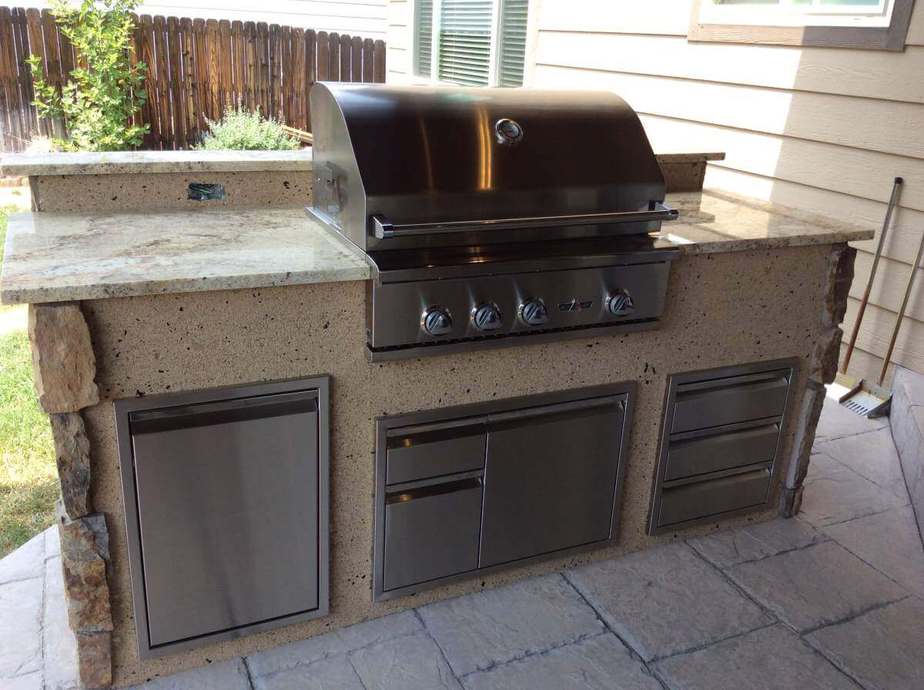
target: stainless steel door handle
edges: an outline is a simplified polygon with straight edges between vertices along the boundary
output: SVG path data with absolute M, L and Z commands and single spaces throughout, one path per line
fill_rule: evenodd
M 678 218 L 679 212 L 666 206 L 660 202 L 655 202 L 652 209 L 645 211 L 628 211 L 516 218 L 486 219 L 467 221 L 453 221 L 429 223 L 395 224 L 382 215 L 374 215 L 370 217 L 372 234 L 378 239 L 386 239 L 409 236 L 443 234 L 488 230 L 512 230 L 544 227 L 672 220 Z

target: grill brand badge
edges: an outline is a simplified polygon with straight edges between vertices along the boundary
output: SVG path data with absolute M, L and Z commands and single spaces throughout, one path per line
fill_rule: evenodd
M 571 300 L 559 303 L 559 310 L 563 312 L 579 312 L 591 308 L 593 304 L 593 300 L 580 300 L 577 298 L 572 298 Z

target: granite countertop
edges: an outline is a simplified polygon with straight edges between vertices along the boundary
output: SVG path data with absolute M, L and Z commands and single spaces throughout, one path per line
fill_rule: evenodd
M 23 213 L 10 216 L 0 286 L 0 303 L 37 303 L 154 294 L 364 280 L 372 275 L 363 253 L 307 217 L 303 207 L 274 209 L 209 209 L 151 214 L 112 213 L 96 215 L 53 213 Z
M 312 155 L 311 148 L 293 151 L 205 151 L 199 150 L 169 151 L 80 152 L 70 153 L 62 152 L 35 154 L 10 154 L 0 157 L 0 176 L 97 175 L 118 174 L 202 172 L 206 171 L 219 172 L 310 171 L 312 166 Z
M 114 213 L 98 214 L 28 213 L 11 216 L 0 285 L 0 301 L 7 303 L 51 302 L 164 293 L 262 287 L 369 279 L 371 271 L 362 252 L 331 234 L 299 208 L 274 209 L 208 209 L 150 214 Z M 871 239 L 874 231 L 754 200 L 712 191 L 669 195 L 666 202 L 681 211 L 679 220 L 665 223 L 659 236 L 663 245 L 676 246 L 685 254 L 728 252 L 765 248 L 805 246 Z
M 716 190 L 706 190 L 702 192 L 669 194 L 666 200 L 667 205 L 678 210 L 680 215 L 677 220 L 663 223 L 659 238 L 679 247 L 684 254 L 694 254 L 742 251 L 764 248 L 795 247 L 867 240 L 875 236 L 874 230 L 819 215 Z

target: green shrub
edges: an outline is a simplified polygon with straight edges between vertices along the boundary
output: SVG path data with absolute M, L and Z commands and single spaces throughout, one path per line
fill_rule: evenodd
M 132 13 L 141 0 L 81 0 L 79 7 L 72 6 L 65 0 L 54 0 L 51 10 L 61 31 L 75 47 L 78 67 L 71 71 L 69 80 L 60 93 L 45 81 L 41 58 L 32 54 L 29 59 L 35 88 L 35 104 L 41 117 L 62 117 L 68 131 L 68 140 L 55 142 L 56 148 L 63 150 L 96 151 L 122 150 L 140 145 L 148 126 L 132 124 L 132 119 L 146 101 L 146 94 L 142 87 L 147 67 L 142 62 L 132 65 L 134 19 Z
M 251 112 L 245 109 L 228 107 L 220 121 L 208 121 L 210 132 L 204 136 L 201 144 L 196 148 L 204 150 L 291 150 L 299 148 L 299 142 L 284 130 L 282 124 L 272 118 L 264 118 L 259 111 Z

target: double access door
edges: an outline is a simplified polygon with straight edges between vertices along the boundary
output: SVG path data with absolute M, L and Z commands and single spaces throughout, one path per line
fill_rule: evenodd
M 617 385 L 378 419 L 377 460 L 375 598 L 380 600 L 416 591 L 444 580 L 592 544 L 608 542 L 615 537 L 621 468 L 631 390 L 628 385 Z

